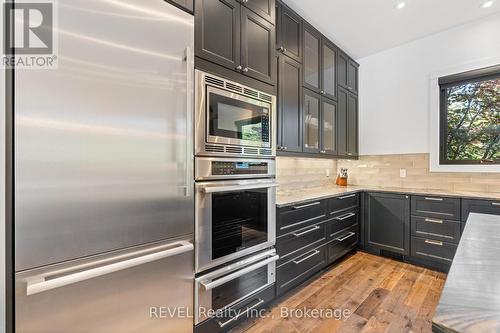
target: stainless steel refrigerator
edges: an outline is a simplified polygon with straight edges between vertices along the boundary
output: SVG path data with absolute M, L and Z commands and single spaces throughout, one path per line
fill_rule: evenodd
M 57 0 L 58 69 L 17 69 L 15 75 L 15 323 L 17 333 L 91 332 L 96 333 L 158 332 L 181 333 L 192 331 L 193 277 L 193 229 L 194 225 L 192 127 L 192 97 L 194 24 L 192 16 L 161 0 Z

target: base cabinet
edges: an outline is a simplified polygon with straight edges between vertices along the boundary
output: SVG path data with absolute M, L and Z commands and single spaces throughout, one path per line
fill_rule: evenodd
M 383 250 L 403 255 L 408 255 L 410 251 L 410 200 L 408 195 L 381 193 L 368 193 L 365 197 L 365 234 L 366 246 L 374 249 Z

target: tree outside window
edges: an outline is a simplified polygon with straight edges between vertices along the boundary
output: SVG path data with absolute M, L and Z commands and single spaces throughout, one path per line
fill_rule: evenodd
M 441 120 L 440 141 L 441 145 L 440 160 L 441 164 L 500 164 L 500 66 L 487 68 L 446 77 L 439 80 L 441 92 L 440 110 Z

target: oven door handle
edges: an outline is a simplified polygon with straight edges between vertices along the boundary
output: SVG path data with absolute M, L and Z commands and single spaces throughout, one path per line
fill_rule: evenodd
M 244 268 L 233 273 L 208 283 L 201 281 L 200 280 L 200 284 L 204 287 L 206 291 L 213 289 L 235 279 L 255 270 L 278 260 L 279 259 L 279 255 L 274 256 L 262 261 Z
M 275 183 L 269 183 L 267 184 L 253 184 L 245 185 L 211 186 L 203 186 L 199 187 L 199 190 L 204 193 L 212 193 L 223 192 L 236 191 L 243 190 L 258 189 L 269 188 L 278 187 L 279 185 Z

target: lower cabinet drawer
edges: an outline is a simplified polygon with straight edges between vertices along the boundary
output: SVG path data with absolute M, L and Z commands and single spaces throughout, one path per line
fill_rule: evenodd
M 337 233 L 333 236 L 333 240 L 327 244 L 327 263 L 331 263 L 335 261 L 343 256 L 348 253 L 355 248 L 358 242 L 359 235 L 358 228 L 357 224 Z
M 320 246 L 321 244 L 326 242 L 326 231 L 327 221 L 297 230 L 277 238 L 276 243 L 276 248 L 280 258 L 277 265 L 287 261 L 295 256 L 299 255 L 299 251 Z
M 461 223 L 457 221 L 450 221 L 441 219 L 421 217 L 411 217 L 411 231 L 413 236 L 420 237 L 429 237 L 433 239 L 456 244 L 459 242 L 461 233 Z
M 456 252 L 457 246 L 456 244 L 439 241 L 434 239 L 415 237 L 411 237 L 411 256 L 422 259 L 432 261 L 438 262 L 450 265 Z
M 280 295 L 299 284 L 318 271 L 326 265 L 326 245 L 324 245 L 319 247 L 294 258 L 278 267 L 277 270 L 277 294 Z
M 271 301 L 275 298 L 275 285 L 271 285 L 265 289 L 223 310 L 222 310 L 215 316 L 195 326 L 194 333 L 217 333 L 225 331 L 237 325 L 246 319 L 251 317 L 255 318 L 255 311 L 263 308 Z M 208 312 L 211 309 L 207 309 Z
M 348 212 L 339 215 L 328 221 L 328 240 L 332 239 L 334 235 L 343 230 L 353 225 L 358 223 L 358 214 L 356 210 Z
M 470 213 L 477 213 L 495 215 L 500 215 L 500 201 L 484 200 L 466 199 L 462 199 L 462 222 L 466 222 L 468 217 Z

